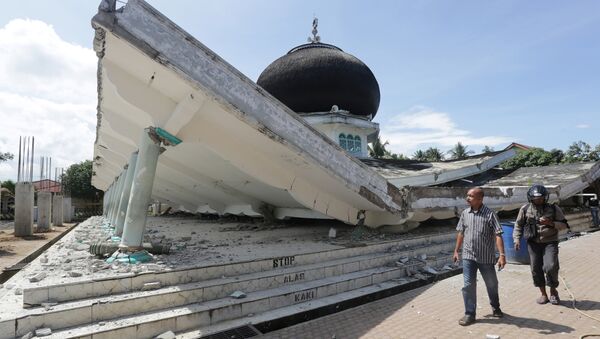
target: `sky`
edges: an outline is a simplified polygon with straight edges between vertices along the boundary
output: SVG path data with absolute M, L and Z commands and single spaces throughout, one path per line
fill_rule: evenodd
M 556 148 L 566 150 L 572 142 L 582 140 L 595 147 L 600 141 L 600 1 L 519 0 L 491 1 L 468 0 L 460 1 L 425 0 L 419 1 L 330 1 L 232 0 L 210 1 L 176 0 L 148 0 L 149 3 L 254 81 L 269 64 L 296 46 L 307 42 L 315 15 L 319 20 L 319 32 L 322 42 L 333 44 L 367 63 L 377 79 L 381 93 L 381 103 L 374 121 L 380 124 L 382 141 L 389 141 L 388 150 L 410 156 L 418 149 L 437 147 L 446 152 L 459 141 L 477 154 L 485 144 L 499 151 L 512 142 L 549 149 Z M 21 0 L 3 3 L 0 13 L 0 152 L 15 153 L 15 160 L 0 163 L 0 180 L 16 179 L 19 136 L 36 136 L 34 180 L 39 176 L 39 155 L 53 157 L 53 167 L 64 167 L 92 158 L 95 137 L 97 96 L 96 79 L 97 59 L 92 49 L 94 32 L 89 21 L 97 11 L 99 0 Z

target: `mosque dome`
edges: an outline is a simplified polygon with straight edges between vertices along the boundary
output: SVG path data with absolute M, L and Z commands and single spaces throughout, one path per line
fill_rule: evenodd
M 378 82 L 368 66 L 357 58 L 345 52 L 333 45 L 322 43 L 318 40 L 292 48 L 288 53 L 271 63 L 259 76 L 257 83 L 272 95 L 294 111 L 298 113 L 327 112 L 331 110 L 333 105 L 354 115 L 374 117 L 378 109 L 380 100 L 380 94 Z

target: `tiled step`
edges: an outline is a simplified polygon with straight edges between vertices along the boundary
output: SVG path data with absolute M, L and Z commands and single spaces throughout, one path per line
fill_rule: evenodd
M 399 278 L 405 276 L 405 269 L 397 267 L 379 267 L 371 269 L 358 271 L 338 276 L 249 293 L 242 299 L 225 298 L 173 308 L 163 311 L 151 312 L 134 316 L 120 318 L 110 322 L 93 324 L 55 332 L 52 337 L 57 338 L 88 337 L 93 334 L 93 338 L 112 338 L 116 337 L 139 338 L 151 337 L 160 334 L 168 329 L 178 332 L 215 325 L 220 322 L 238 318 L 244 318 L 251 314 L 256 314 L 283 307 L 331 296 L 335 296 L 349 291 Z M 449 258 L 439 259 L 438 265 L 446 262 Z
M 236 319 L 221 322 L 215 325 L 203 326 L 193 330 L 176 333 L 176 339 L 194 339 L 222 333 L 229 330 L 249 325 L 255 326 L 258 330 L 267 331 L 275 330 L 320 316 L 337 312 L 368 302 L 383 298 L 428 284 L 436 280 L 443 279 L 461 272 L 460 267 L 451 271 L 433 275 L 428 275 L 425 280 L 412 277 L 406 277 L 375 284 L 330 296 L 259 313 Z
M 426 254 L 436 254 L 442 251 L 451 251 L 454 245 L 450 242 L 381 253 L 374 253 L 361 256 L 331 260 L 326 262 L 253 273 L 232 277 L 221 278 L 200 282 L 167 287 L 155 290 L 129 293 L 108 297 L 95 298 L 55 305 L 52 310 L 48 311 L 41 309 L 30 310 L 28 315 L 12 320 L 18 329 L 18 333 L 26 333 L 49 324 L 55 329 L 69 327 L 101 321 L 106 321 L 120 317 L 141 313 L 150 309 L 159 310 L 226 297 L 236 290 L 241 290 L 247 293 L 267 289 L 275 288 L 299 281 L 308 281 L 329 278 L 362 270 L 371 269 L 393 263 L 403 257 L 411 257 Z M 444 255 L 447 260 L 450 254 Z
M 143 290 L 147 283 L 159 282 L 161 286 L 173 286 L 206 280 L 220 278 L 224 276 L 229 277 L 244 274 L 302 265 L 355 256 L 387 251 L 391 248 L 409 248 L 418 246 L 433 245 L 437 243 L 446 243 L 453 240 L 455 236 L 454 232 L 449 232 L 387 242 L 359 247 L 355 247 L 312 253 L 293 255 L 284 257 L 260 259 L 251 261 L 233 263 L 160 272 L 147 272 L 139 274 L 122 274 L 117 277 L 107 278 L 96 280 L 87 280 L 69 283 L 23 289 L 23 307 L 28 307 L 50 302 L 63 302 Z

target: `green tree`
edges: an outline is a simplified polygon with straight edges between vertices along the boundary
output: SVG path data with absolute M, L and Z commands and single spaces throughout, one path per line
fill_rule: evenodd
M 424 151 L 422 150 L 418 150 L 413 153 L 412 158 L 414 160 L 422 161 L 426 161 L 426 156 Z
M 8 152 L 2 153 L 1 151 L 0 153 L 0 162 L 6 161 L 8 160 L 12 160 L 14 157 L 14 155 Z
M 481 152 L 483 153 L 487 153 L 494 152 L 494 148 L 489 146 L 485 145 L 482 150 Z
M 387 151 L 386 150 L 386 154 L 385 158 L 397 160 L 406 160 L 409 158 L 400 153 L 394 153 Z
M 388 141 L 382 143 L 380 137 L 378 136 L 376 140 L 368 146 L 369 154 L 372 158 L 384 158 L 389 151 L 386 150 L 386 146 L 390 144 L 389 143 Z
M 90 200 L 95 200 L 102 197 L 102 191 L 98 190 L 91 185 L 92 171 L 92 160 L 87 160 L 80 163 L 72 165 L 67 169 L 62 178 L 63 185 L 66 193 L 72 197 Z
M 451 157 L 451 159 L 458 160 L 467 158 L 469 155 L 474 153 L 473 151 L 469 150 L 467 150 L 467 146 L 462 145 L 459 141 L 452 149 L 448 151 L 448 153 Z
M 588 143 L 581 141 L 573 142 L 565 153 L 564 159 L 563 161 L 567 163 L 583 162 L 596 161 L 600 160 L 600 144 L 593 149 Z
M 15 192 L 15 182 L 14 182 L 11 180 L 5 180 L 7 181 L 0 182 L 0 187 L 5 188 L 6 188 L 12 192 L 13 195 Z
M 516 169 L 522 167 L 532 167 L 545 166 L 557 164 L 561 162 L 562 156 L 562 151 L 554 149 L 550 152 L 546 151 L 541 148 L 533 148 L 527 151 L 518 152 L 516 156 L 509 160 L 505 161 L 501 166 L 508 169 Z
M 432 147 L 429 147 L 425 152 L 425 159 L 428 161 L 432 161 L 432 162 L 436 161 L 440 161 L 444 159 L 444 156 L 440 149 Z

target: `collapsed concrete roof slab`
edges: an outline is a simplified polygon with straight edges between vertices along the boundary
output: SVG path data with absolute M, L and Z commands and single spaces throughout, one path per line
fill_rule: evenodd
M 582 191 L 600 178 L 600 162 L 590 163 L 566 164 L 538 167 L 521 168 L 501 178 L 492 180 L 481 185 L 485 193 L 485 204 L 498 211 L 508 211 L 517 209 L 527 202 L 527 192 L 531 185 L 535 183 L 543 184 L 549 189 L 550 195 L 549 201 L 557 201 L 566 199 Z M 421 221 L 431 218 L 442 219 L 454 217 L 462 209 L 466 207 L 465 198 L 468 187 L 458 186 L 460 187 L 417 187 L 411 188 L 410 202 L 413 213 L 412 221 Z
M 371 159 L 362 159 L 363 162 L 376 171 L 391 183 L 398 187 L 409 186 L 427 186 L 436 185 L 470 176 L 484 172 L 515 156 L 516 152 L 513 148 L 505 151 L 495 152 L 474 156 L 461 160 L 433 162 L 425 162 L 413 160 Z
M 94 156 L 94 186 L 105 191 L 125 165 L 129 156 L 138 146 L 142 130 L 148 126 L 159 127 L 182 140 L 181 144 L 166 149 L 159 157 L 153 192 L 154 198 L 191 211 L 210 211 L 251 215 L 261 215 L 266 204 L 274 207 L 274 214 L 280 216 L 288 211 L 295 215 L 325 216 L 356 225 L 364 210 L 366 225 L 374 226 L 386 223 L 402 223 L 408 216 L 406 192 L 392 185 L 384 178 L 349 154 L 214 53 L 142 0 L 132 0 L 116 11 L 113 2 L 103 2 L 92 23 L 96 30 L 95 49 L 99 58 L 98 77 L 98 122 Z

